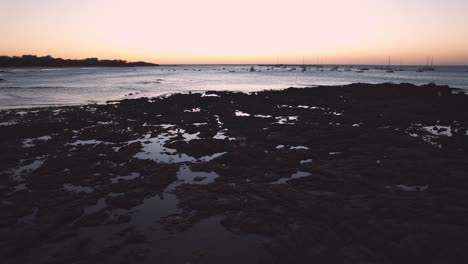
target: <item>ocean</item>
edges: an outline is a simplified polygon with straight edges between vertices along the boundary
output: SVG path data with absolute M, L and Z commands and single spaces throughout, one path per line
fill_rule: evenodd
M 287 65 L 283 67 L 278 67 L 251 65 L 175 65 L 170 66 L 123 68 L 40 68 L 18 69 L 0 69 L 0 109 L 25 108 L 46 106 L 97 103 L 128 98 L 151 97 L 166 94 L 179 92 L 217 90 L 227 90 L 249 92 L 270 89 L 282 89 L 290 87 L 308 87 L 320 85 L 341 85 L 359 82 L 364 83 L 412 83 L 418 85 L 433 83 L 441 85 L 446 85 L 468 91 L 468 66 L 437 66 L 434 71 L 417 72 L 419 66 L 412 66 L 394 67 L 395 72 L 389 73 L 385 70 L 386 66 L 364 65 L 341 65 L 307 66 L 307 70 L 303 72 L 300 66 Z M 255 72 L 250 71 L 251 66 L 255 68 Z M 360 70 L 364 68 L 369 70 Z

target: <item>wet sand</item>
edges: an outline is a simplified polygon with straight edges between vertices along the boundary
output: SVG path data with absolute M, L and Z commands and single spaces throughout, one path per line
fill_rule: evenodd
M 468 97 L 446 86 L 400 84 L 355 84 L 345 86 L 282 90 L 251 93 L 217 92 L 172 95 L 166 97 L 125 100 L 107 104 L 0 111 L 0 190 L 2 215 L 0 219 L 0 259 L 5 263 L 258 263 L 463 263 L 468 261 L 468 191 Z

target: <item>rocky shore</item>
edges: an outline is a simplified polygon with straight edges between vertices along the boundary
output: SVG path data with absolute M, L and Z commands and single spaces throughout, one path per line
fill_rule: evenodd
M 446 86 L 399 84 L 354 84 L 346 86 L 320 87 L 251 93 L 227 92 L 209 92 L 127 100 L 106 104 L 0 111 L 0 210 L 0 259 L 2 263 L 356 263 L 466 263 L 468 259 L 468 97 Z

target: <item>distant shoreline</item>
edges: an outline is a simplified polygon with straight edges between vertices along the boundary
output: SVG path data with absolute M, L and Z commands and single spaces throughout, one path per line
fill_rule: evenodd
M 49 55 L 45 56 L 30 55 L 12 56 L 0 55 L 0 68 L 34 68 L 41 67 L 60 68 L 83 67 L 129 67 L 152 66 L 177 67 L 183 66 L 198 65 L 208 66 L 223 65 L 270 67 L 331 67 L 335 66 L 344 67 L 388 67 L 388 64 L 364 63 L 337 63 L 333 64 L 327 63 L 261 63 L 176 63 L 160 64 L 141 61 L 133 62 L 128 62 L 125 60 L 116 59 L 108 60 L 109 59 L 101 60 L 97 58 L 77 59 L 71 59 L 55 58 Z M 468 64 L 438 64 L 433 67 L 468 67 Z M 409 64 L 399 65 L 395 64 L 390 67 L 423 67 L 428 65 L 420 64 Z
M 33 55 L 24 55 L 20 57 L 16 56 L 12 57 L 6 56 L 0 56 L 0 68 L 34 68 L 41 67 L 60 68 L 83 67 L 136 67 L 159 66 L 159 64 L 155 64 L 141 61 L 135 62 L 128 62 L 124 60 L 100 60 L 97 58 L 90 58 L 79 60 L 56 58 L 50 56 L 46 56 L 40 57 Z

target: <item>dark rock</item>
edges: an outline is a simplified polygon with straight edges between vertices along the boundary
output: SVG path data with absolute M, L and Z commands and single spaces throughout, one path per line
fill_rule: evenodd
M 138 232 L 133 232 L 129 234 L 128 234 L 125 240 L 127 242 L 125 243 L 134 244 L 138 244 L 145 243 L 147 239 L 146 240 L 146 236 L 142 233 Z

